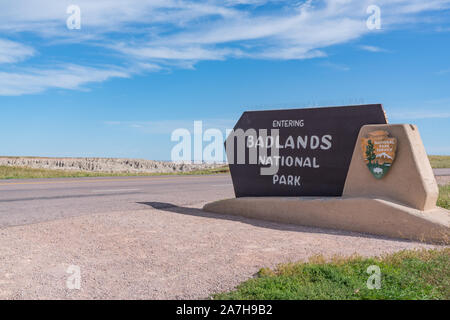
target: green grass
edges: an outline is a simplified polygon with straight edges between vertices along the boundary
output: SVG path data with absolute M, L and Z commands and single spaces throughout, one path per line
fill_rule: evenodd
M 340 258 L 335 258 L 327 262 L 321 257 L 314 257 L 307 263 L 295 263 L 279 265 L 275 270 L 261 269 L 256 278 L 247 281 L 239 285 L 234 291 L 213 295 L 213 299 L 242 299 L 247 300 L 272 299 L 324 299 L 328 300 L 341 299 L 349 300 L 376 299 L 398 299 L 402 300 L 417 299 L 450 299 L 450 248 L 440 250 L 404 251 L 378 258 L 364 258 L 360 257 Z M 377 265 L 381 271 L 381 289 L 369 290 L 366 285 L 369 275 L 366 271 L 370 265 Z
M 431 165 L 434 168 L 450 168 L 450 156 L 442 156 L 431 155 L 429 158 Z
M 143 176 L 166 175 L 193 175 L 216 174 L 229 172 L 228 166 L 221 167 L 212 169 L 198 170 L 187 172 L 159 173 L 113 173 L 91 172 L 77 171 L 59 170 L 39 169 L 23 167 L 5 166 L 0 166 L 0 179 L 21 179 L 44 178 L 65 178 L 88 177 L 97 177 L 130 176 Z
M 439 189 L 439 197 L 437 203 L 437 205 L 446 209 L 450 209 L 450 185 L 446 185 L 444 186 L 440 186 Z

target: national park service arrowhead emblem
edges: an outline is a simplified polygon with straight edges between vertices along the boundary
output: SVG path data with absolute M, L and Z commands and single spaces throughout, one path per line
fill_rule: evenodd
M 362 139 L 361 144 L 364 160 L 369 170 L 375 178 L 380 179 L 385 176 L 391 167 L 396 155 L 397 139 L 393 137 L 389 137 L 389 133 L 387 131 L 379 130 L 368 133 L 367 137 Z

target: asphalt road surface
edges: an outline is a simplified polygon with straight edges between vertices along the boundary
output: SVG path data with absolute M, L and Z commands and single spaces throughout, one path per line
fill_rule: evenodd
M 231 178 L 227 173 L 218 175 L 186 176 L 119 177 L 80 178 L 56 179 L 4 180 L 0 180 L 0 228 L 17 225 L 23 225 L 63 218 L 88 214 L 119 211 L 146 209 L 150 204 L 185 206 L 212 201 L 234 196 Z M 434 169 L 437 178 L 450 175 L 450 169 Z
M 221 175 L 187 176 L 120 177 L 49 179 L 15 180 L 0 180 L 0 228 L 16 225 L 23 225 L 80 215 L 119 211 L 147 209 L 150 203 L 161 203 L 161 206 L 168 205 L 187 206 L 197 203 L 217 200 L 234 196 L 231 178 L 228 174 Z
M 436 169 L 433 169 L 434 172 L 436 176 L 450 176 L 450 168 L 440 168 Z

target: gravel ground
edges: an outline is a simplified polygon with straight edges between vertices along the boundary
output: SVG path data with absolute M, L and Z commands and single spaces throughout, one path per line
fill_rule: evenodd
M 148 209 L 81 216 L 29 225 L 0 229 L 0 298 L 5 299 L 171 299 L 206 298 L 213 293 L 232 289 L 241 282 L 252 277 L 261 267 L 273 267 L 279 263 L 307 260 L 310 256 L 320 254 L 327 256 L 359 254 L 365 256 L 379 255 L 404 249 L 431 248 L 435 246 L 412 242 L 389 239 L 353 233 L 287 225 L 208 213 L 199 210 L 203 203 L 196 204 L 195 208 L 169 207 L 153 202 Z M 79 266 L 81 271 L 81 290 L 70 290 L 66 288 L 66 280 L 70 276 L 66 271 L 69 265 Z

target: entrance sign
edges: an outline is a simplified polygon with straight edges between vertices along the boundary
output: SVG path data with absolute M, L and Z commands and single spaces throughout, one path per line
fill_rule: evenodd
M 389 132 L 382 130 L 369 132 L 368 137 L 361 139 L 361 143 L 364 160 L 369 170 L 375 178 L 380 179 L 389 171 L 395 158 L 397 143 L 397 139 L 389 136 Z
M 226 146 L 236 197 L 212 202 L 205 205 L 203 211 L 305 226 L 336 229 L 448 245 L 450 237 L 450 211 L 436 206 L 439 189 L 417 126 L 410 124 L 369 124 L 359 127 L 364 123 L 387 122 L 380 104 L 367 106 L 252 112 L 244 113 L 236 126 L 240 133 L 232 132 L 227 139 Z M 251 156 L 239 154 L 241 161 L 231 163 L 235 145 L 229 141 L 241 139 L 248 143 L 241 146 Z M 269 174 L 260 169 L 267 167 L 269 157 L 278 159 L 278 165 Z M 242 159 L 253 161 L 256 144 L 259 161 L 243 164 Z M 264 144 L 278 146 L 264 151 Z M 268 139 L 269 128 L 273 139 Z
M 227 139 L 225 145 L 236 197 L 261 196 L 341 196 L 358 134 L 362 126 L 369 124 L 386 124 L 387 120 L 381 104 L 355 106 L 297 109 L 262 111 L 244 112 Z M 388 158 L 379 158 L 378 165 L 383 165 L 383 175 L 387 172 Z M 267 175 L 267 168 L 276 168 Z M 241 138 L 235 133 L 241 132 Z

